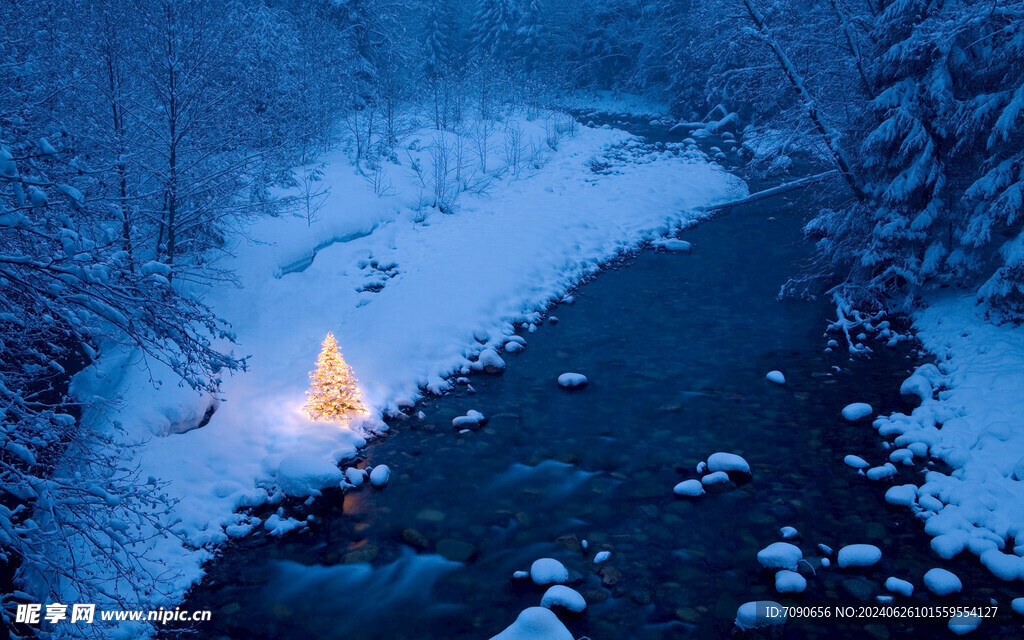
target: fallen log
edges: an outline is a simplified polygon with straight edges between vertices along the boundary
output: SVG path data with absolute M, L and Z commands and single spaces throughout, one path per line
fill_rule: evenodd
M 717 211 L 751 203 L 777 195 L 809 186 L 813 184 L 834 178 L 840 176 L 839 170 L 831 170 L 826 172 L 803 178 L 768 189 L 757 192 L 741 199 L 704 207 L 701 209 L 707 211 Z

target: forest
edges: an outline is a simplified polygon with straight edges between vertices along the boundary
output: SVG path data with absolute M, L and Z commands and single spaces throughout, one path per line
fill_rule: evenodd
M 422 206 L 444 217 L 460 216 L 460 198 L 489 193 L 493 181 L 550 152 L 581 123 L 547 125 L 546 142 L 532 151 L 502 123 L 514 115 L 579 114 L 573 99 L 592 94 L 629 95 L 667 105 L 666 118 L 746 141 L 736 175 L 785 183 L 810 175 L 825 176 L 804 194 L 814 201 L 802 233 L 814 244 L 814 258 L 790 273 L 783 289 L 794 295 L 826 295 L 842 319 L 911 315 L 934 293 L 953 290 L 978 303 L 991 326 L 1014 328 L 1024 319 L 1024 0 L 51 0 L 7 0 L 0 12 L 0 529 L 4 621 L 12 626 L 18 602 L 68 598 L 130 606 L 159 588 L 160 572 L 138 558 L 160 536 L 176 535 L 165 523 L 177 504 L 164 479 L 145 475 L 126 458 L 117 419 L 100 426 L 81 418 L 98 400 L 76 393 L 75 377 L 127 347 L 156 384 L 215 395 L 252 364 L 232 325 L 207 298 L 211 289 L 242 286 L 231 264 L 236 240 L 257 220 L 297 218 L 312 224 L 331 195 L 320 189 L 327 154 L 342 153 L 352 171 L 380 197 L 389 195 L 388 168 L 413 166 L 425 183 Z M 424 129 L 451 135 L 452 146 L 432 147 L 429 165 L 421 168 L 407 151 L 410 135 Z M 67 555 L 100 560 L 104 572 L 81 571 Z M 470 173 L 453 159 L 472 152 L 479 166 Z M 500 133 L 503 149 L 487 146 Z

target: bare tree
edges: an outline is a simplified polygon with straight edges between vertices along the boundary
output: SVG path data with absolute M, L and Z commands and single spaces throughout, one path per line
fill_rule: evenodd
M 742 0 L 747 16 L 754 27 L 747 31 L 770 49 L 781 71 L 796 94 L 805 112 L 806 116 L 811 122 L 829 151 L 835 164 L 857 200 L 863 202 L 867 197 L 840 143 L 840 133 L 826 123 L 806 85 L 806 81 L 800 73 L 773 32 L 766 23 L 763 15 L 755 5 L 754 0 Z

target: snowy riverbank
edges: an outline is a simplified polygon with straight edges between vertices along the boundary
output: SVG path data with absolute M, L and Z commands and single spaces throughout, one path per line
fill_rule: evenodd
M 320 341 L 332 330 L 360 381 L 365 400 L 380 416 L 412 405 L 424 390 L 444 392 L 453 373 L 470 370 L 480 352 L 499 353 L 513 329 L 538 320 L 542 310 L 600 264 L 652 237 L 697 219 L 697 208 L 744 194 L 743 184 L 695 150 L 636 154 L 633 161 L 602 158 L 605 151 L 630 139 L 623 131 L 584 128 L 552 142 L 550 122 L 511 121 L 536 151 L 534 167 L 513 171 L 509 165 L 484 193 L 464 193 L 454 216 L 423 206 L 423 166 L 428 166 L 438 145 L 434 132 L 419 132 L 402 145 L 410 151 L 402 165 L 388 165 L 386 198 L 377 196 L 380 184 L 359 175 L 341 154 L 327 159 L 322 185 L 329 188 L 327 201 L 310 225 L 305 218 L 270 218 L 253 225 L 237 241 L 227 265 L 237 273 L 240 287 L 215 287 L 205 297 L 234 327 L 240 352 L 250 355 L 249 372 L 224 380 L 221 401 L 206 427 L 195 429 L 214 401 L 177 386 L 168 376 L 160 390 L 150 386 L 150 373 L 128 354 L 77 379 L 76 386 L 82 396 L 116 394 L 122 401 L 114 416 L 138 447 L 134 456 L 142 474 L 170 481 L 169 493 L 178 499 L 172 530 L 181 536 L 156 542 L 151 557 L 168 565 L 161 570 L 169 607 L 202 575 L 201 565 L 217 545 L 262 524 L 269 529 L 302 525 L 287 519 L 264 523 L 235 513 L 241 507 L 280 499 L 279 485 L 295 462 L 332 464 L 352 457 L 364 442 L 363 435 L 332 425 L 310 423 L 300 411 Z M 327 473 L 307 480 L 324 486 L 338 479 Z M 499 128 L 492 146 L 499 147 L 503 133 Z
M 899 413 L 877 419 L 874 424 L 882 435 L 895 438 L 891 460 L 913 462 L 915 451 L 943 461 L 952 469 L 947 473 L 927 469 L 921 482 L 906 486 L 906 490 L 892 489 L 886 499 L 909 506 L 925 521 L 924 530 L 933 537 L 932 550 L 946 560 L 965 550 L 975 554 L 992 573 L 1003 580 L 1024 579 L 1024 455 L 1024 419 L 1019 406 L 1024 396 L 1024 341 L 1019 327 L 993 325 L 982 316 L 984 310 L 975 306 L 971 298 L 951 296 L 934 300 L 914 317 L 915 330 L 924 347 L 935 355 L 937 363 L 923 365 L 903 384 L 902 393 L 919 396 L 923 403 L 908 415 Z

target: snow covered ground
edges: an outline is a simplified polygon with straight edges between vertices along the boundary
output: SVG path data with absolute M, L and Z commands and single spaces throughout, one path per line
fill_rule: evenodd
M 902 392 L 920 396 L 923 404 L 908 415 L 898 413 L 875 420 L 881 434 L 896 438 L 892 460 L 921 459 L 921 453 L 944 461 L 952 470 L 948 473 L 929 470 L 914 493 L 897 502 L 909 505 L 925 522 L 925 531 L 933 537 L 931 548 L 944 559 L 969 549 L 994 574 L 1003 580 L 1024 579 L 1024 468 L 1024 413 L 1020 412 L 1024 394 L 1024 341 L 1019 327 L 993 325 L 985 320 L 970 297 L 949 297 L 935 300 L 913 318 L 918 337 L 939 362 L 922 366 L 903 384 Z
M 398 160 L 377 180 L 358 174 L 342 153 L 328 158 L 321 185 L 330 191 L 311 225 L 303 216 L 261 219 L 237 237 L 226 265 L 237 273 L 240 286 L 219 286 L 206 293 L 206 300 L 233 325 L 240 353 L 249 355 L 249 371 L 223 380 L 222 403 L 182 388 L 158 369 L 149 370 L 128 353 L 78 377 L 75 388 L 81 397 L 117 395 L 122 401 L 113 416 L 139 446 L 134 457 L 143 475 L 170 480 L 169 493 L 179 499 L 173 530 L 183 537 L 161 540 L 153 553 L 173 569 L 162 574 L 171 602 L 202 576 L 201 567 L 215 545 L 259 526 L 278 532 L 303 524 L 283 516 L 260 523 L 235 513 L 241 507 L 279 499 L 282 485 L 315 495 L 316 489 L 339 484 L 329 466 L 352 457 L 365 441 L 362 433 L 332 424 L 311 423 L 300 410 L 321 340 L 331 330 L 360 382 L 365 402 L 381 416 L 412 405 L 424 391 L 444 392 L 453 373 L 469 371 L 482 351 L 495 358 L 515 327 L 539 320 L 541 311 L 604 261 L 700 216 L 699 207 L 745 194 L 743 184 L 693 149 L 677 156 L 665 151 L 640 157 L 634 162 L 613 161 L 613 170 L 593 171 L 591 161 L 630 137 L 620 130 L 555 127 L 549 121 L 518 118 L 496 128 L 492 142 L 494 168 L 500 173 L 487 188 L 461 194 L 454 216 L 426 207 L 433 185 L 428 176 L 441 144 L 435 132 L 423 131 L 403 142 Z M 517 127 L 532 159 L 520 169 L 508 161 L 509 127 Z M 194 429 L 212 404 L 218 407 L 206 427 Z M 158 390 L 150 385 L 150 376 L 165 379 Z M 445 148 L 457 150 L 459 141 L 449 140 Z M 564 132 L 552 143 L 552 130 Z

